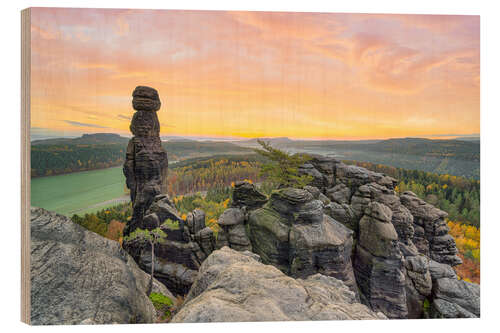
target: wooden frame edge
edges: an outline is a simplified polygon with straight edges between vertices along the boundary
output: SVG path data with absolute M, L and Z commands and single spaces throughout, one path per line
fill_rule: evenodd
M 21 249 L 21 321 L 30 325 L 31 303 L 31 293 L 30 260 L 31 247 L 30 242 L 30 139 L 30 90 L 31 82 L 30 78 L 31 72 L 31 9 L 28 8 L 21 11 L 21 150 Z

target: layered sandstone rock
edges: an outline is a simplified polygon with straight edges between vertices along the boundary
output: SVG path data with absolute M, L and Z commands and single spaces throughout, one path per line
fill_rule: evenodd
M 245 226 L 246 219 L 245 214 L 246 208 L 236 208 L 232 207 L 224 211 L 218 220 L 219 230 L 216 246 L 219 249 L 224 246 L 228 246 L 238 251 L 253 250 L 249 239 L 246 233 Z
M 432 285 L 432 279 L 429 267 L 430 267 L 430 261 L 426 256 L 420 255 L 410 256 L 406 257 L 404 262 L 405 274 L 405 283 L 406 301 L 409 319 L 416 319 L 424 317 L 428 315 L 424 311 L 424 305 L 431 295 Z
M 132 105 L 136 111 L 132 119 L 130 129 L 134 136 L 129 142 L 126 155 L 126 160 L 123 168 L 126 179 L 127 186 L 130 190 L 133 207 L 133 216 L 123 233 L 127 235 L 137 228 L 152 230 L 160 226 L 167 235 L 165 243 L 155 245 L 155 276 L 175 293 L 180 294 L 187 293 L 196 276 L 200 263 L 215 249 L 215 238 L 212 230 L 205 226 L 205 215 L 203 211 L 197 210 L 189 214 L 185 222 L 166 193 L 168 162 L 167 153 L 161 146 L 159 121 L 156 113 L 160 108 L 161 104 L 157 91 L 149 87 L 139 86 L 134 90 Z M 143 270 L 150 271 L 151 264 L 151 246 L 147 241 L 132 240 L 123 242 L 123 247 L 129 252 Z
M 461 259 L 457 256 L 458 251 L 456 247 L 455 241 L 452 236 L 448 233 L 449 229 L 445 221 L 448 214 L 427 203 L 418 197 L 411 191 L 406 191 L 401 196 L 401 203 L 410 211 L 414 218 L 415 229 L 414 240 L 419 252 L 428 256 L 435 261 L 453 266 L 458 265 L 462 263 Z
M 244 208 L 248 210 L 259 208 L 267 202 L 267 197 L 257 189 L 255 185 L 245 181 L 240 181 L 235 183 L 233 192 L 232 197 L 232 201 L 231 203 L 233 207 Z
M 361 291 L 362 300 L 367 304 L 373 301 L 372 290 L 375 290 L 375 306 L 391 318 L 419 318 L 430 315 L 436 317 L 465 317 L 476 316 L 479 312 L 479 306 L 473 293 L 466 290 L 480 290 L 478 285 L 468 288 L 462 288 L 455 300 L 441 297 L 442 293 L 432 292 L 440 279 L 447 278 L 461 285 L 466 282 L 458 281 L 456 275 L 451 267 L 461 263 L 453 237 L 449 235 L 445 220 L 447 214 L 418 198 L 415 194 L 408 192 L 398 195 L 395 191 L 396 180 L 383 174 L 370 171 L 363 168 L 344 164 L 334 158 L 322 157 L 315 157 L 299 169 L 301 173 L 313 176 L 313 182 L 331 202 L 323 201 L 324 212 L 352 230 L 357 243 L 354 263 L 357 281 Z M 386 206 L 385 213 L 377 217 L 367 214 L 367 209 L 376 202 Z M 385 237 L 400 251 L 400 255 L 386 256 Z M 390 224 L 381 225 L 372 222 L 381 218 L 386 221 L 390 220 Z M 431 305 L 431 313 L 424 313 L 424 305 L 428 301 Z M 404 308 L 402 296 L 396 296 L 400 291 L 406 303 L 406 316 Z M 367 237 L 360 229 L 370 229 Z M 385 285 L 376 279 L 390 281 Z M 377 276 L 377 270 L 384 273 Z
M 433 296 L 433 303 L 431 309 L 431 316 L 435 318 L 475 318 L 480 317 L 480 289 L 479 285 L 456 279 L 457 278 L 440 278 L 435 281 L 432 292 Z
M 159 134 L 160 132 L 160 125 L 156 112 L 160 109 L 161 103 L 157 91 L 151 87 L 139 86 L 134 89 L 132 103 L 133 107 L 136 111 L 133 116 L 130 127 L 130 129 L 134 136 L 129 141 L 126 154 L 126 159 L 123 167 L 123 171 L 126 178 L 126 185 L 130 190 L 131 200 L 133 204 L 133 213 L 131 221 L 127 225 L 124 233 L 128 234 L 139 227 L 144 229 L 143 220 L 146 212 L 156 196 L 166 192 L 168 163 L 167 152 L 162 148 Z
M 149 229 L 159 227 L 166 233 L 167 237 L 163 243 L 155 245 L 155 269 L 154 276 L 176 294 L 187 294 L 197 274 L 198 269 L 203 261 L 215 248 L 215 237 L 213 231 L 205 225 L 205 214 L 202 210 L 197 209 L 187 215 L 186 222 L 182 219 L 167 195 L 159 195 L 154 199 L 153 203 L 148 210 L 144 219 L 144 228 Z M 145 271 L 150 271 L 151 263 L 151 247 L 149 242 L 137 240 L 123 242 L 124 247 Z M 171 223 L 162 223 L 169 219 Z
M 365 213 L 359 223 L 359 235 L 354 262 L 355 275 L 362 294 L 362 298 L 373 310 L 382 312 L 390 318 L 405 318 L 408 313 L 406 301 L 404 269 L 403 257 L 399 248 L 398 235 L 392 223 L 392 212 L 389 207 L 377 202 L 372 202 L 365 208 Z
M 250 213 L 248 219 L 248 233 L 252 246 L 253 251 L 261 257 L 264 263 L 274 265 L 290 276 L 303 278 L 318 273 L 334 277 L 342 281 L 354 291 L 357 289 L 350 257 L 352 249 L 352 231 L 323 213 L 323 203 L 307 190 L 290 188 L 285 188 L 273 192 L 269 201 L 265 206 Z
M 247 230 L 248 215 L 251 211 L 262 207 L 268 200 L 267 196 L 260 192 L 255 185 L 245 181 L 239 181 L 234 184 L 234 188 L 232 192 L 231 203 L 231 208 L 226 209 L 221 215 L 218 220 L 219 230 L 216 245 L 217 250 L 226 246 L 239 251 L 252 250 L 252 247 Z
M 465 317 L 465 310 L 475 316 L 474 312 L 463 307 L 460 302 L 468 304 L 466 292 L 457 296 L 458 302 L 443 298 L 432 291 L 438 280 L 444 278 L 457 279 L 450 266 L 460 263 L 455 244 L 444 221 L 446 214 L 416 197 L 412 192 L 406 192 L 400 196 L 395 191 L 396 180 L 383 174 L 370 171 L 360 167 L 346 165 L 333 158 L 315 156 L 300 168 L 300 172 L 314 177 L 312 184 L 301 189 L 287 188 L 274 191 L 266 203 L 265 196 L 258 194 L 259 205 L 252 204 L 256 201 L 249 193 L 259 193 L 252 184 L 241 182 L 235 189 L 238 198 L 249 198 L 250 204 L 242 204 L 243 200 L 233 200 L 239 204 L 224 213 L 219 221 L 222 231 L 219 236 L 217 249 L 226 245 L 238 250 L 250 249 L 259 255 L 264 263 L 273 265 L 290 276 L 306 278 L 319 272 L 340 279 L 353 290 L 360 291 L 360 299 L 374 310 L 381 311 L 389 318 L 420 318 L 429 316 L 446 317 L 455 313 Z M 235 228 L 240 244 L 250 242 L 251 248 L 230 243 L 229 233 L 230 228 Z M 430 302 L 432 306 L 432 313 L 424 306 Z M 243 189 L 244 195 L 239 195 L 239 188 Z M 355 261 L 351 265 L 351 252 Z M 353 236 L 356 241 L 353 246 Z

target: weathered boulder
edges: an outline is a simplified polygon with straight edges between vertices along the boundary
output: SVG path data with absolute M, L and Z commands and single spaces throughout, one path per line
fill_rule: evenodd
M 319 199 L 319 197 L 322 193 L 319 188 L 309 185 L 307 185 L 302 188 L 307 191 L 312 195 L 314 199 Z
M 342 183 L 351 189 L 352 193 L 356 191 L 359 186 L 370 183 L 376 183 L 380 185 L 389 189 L 394 189 L 397 183 L 397 180 L 393 178 L 380 173 L 374 172 L 358 166 L 340 163 L 336 165 L 336 174 L 335 176 L 336 180 L 336 184 Z
M 364 217 L 360 220 L 359 245 L 369 252 L 374 256 L 386 258 L 400 258 L 401 255 L 398 243 L 398 236 L 393 225 L 391 224 L 392 214 L 391 210 L 386 206 L 377 202 L 371 202 L 366 209 Z
M 455 303 L 448 302 L 442 299 L 437 299 L 432 302 L 430 310 L 430 314 L 431 318 L 441 319 L 442 318 L 477 318 L 477 316 L 461 307 Z
M 411 213 L 414 217 L 415 231 L 413 241 L 417 247 L 420 253 L 427 255 L 432 259 L 438 262 L 447 264 L 451 266 L 455 266 L 462 263 L 461 259 L 457 256 L 458 251 L 454 240 L 452 236 L 448 234 L 448 228 L 444 219 L 448 214 L 427 203 L 418 197 L 411 191 L 406 191 L 400 196 L 401 202 Z
M 309 176 L 313 179 L 311 180 L 310 185 L 315 187 L 321 190 L 324 190 L 328 185 L 328 181 L 327 181 L 325 176 L 320 172 L 310 163 L 306 163 L 301 166 L 300 166 L 298 171 L 302 175 L 307 175 Z
M 162 252 L 155 256 L 155 267 L 154 276 L 159 281 L 176 295 L 183 295 L 187 294 L 198 273 L 199 263 L 194 254 L 194 250 L 191 246 L 193 243 L 186 244 L 174 242 L 169 242 L 168 247 L 164 246 L 155 249 L 155 253 Z M 140 255 L 134 255 L 134 258 L 144 271 L 151 271 L 151 250 L 145 243 Z M 164 253 L 169 250 L 176 251 L 174 256 L 171 251 L 170 256 Z
M 290 227 L 287 220 L 281 216 L 278 212 L 268 207 L 264 207 L 253 211 L 249 215 L 248 223 L 249 229 L 249 239 L 251 240 L 253 252 L 257 253 L 262 259 L 264 263 L 273 265 L 288 274 L 290 270 L 290 260 L 289 255 L 290 251 L 289 236 Z
M 357 287 L 350 258 L 352 250 L 353 239 L 351 230 L 327 215 L 323 215 L 323 221 L 313 224 L 294 224 L 290 230 L 289 238 L 291 263 L 290 266 L 290 275 L 294 277 L 306 278 L 317 273 L 334 277 L 342 281 L 352 290 L 357 292 Z
M 134 261 L 121 247 L 119 243 L 104 238 L 74 223 L 67 217 L 38 208 L 31 208 L 31 323 L 35 325 L 73 324 L 86 323 L 100 324 L 123 323 L 150 323 L 156 321 L 156 311 L 147 294 L 149 275 L 140 269 Z M 153 285 L 153 291 L 161 293 L 173 299 L 172 293 L 155 279 Z
M 204 211 L 198 208 L 187 214 L 186 220 L 186 224 L 189 234 L 194 235 L 206 227 L 205 222 L 206 216 Z
M 467 317 L 471 314 L 476 317 L 480 317 L 480 286 L 476 284 L 451 278 L 441 278 L 434 281 L 432 293 L 434 306 L 432 310 L 434 311 L 431 315 L 434 317 L 452 318 L 459 313 L 459 317 Z
M 358 231 L 358 226 L 359 220 L 356 219 L 353 211 L 350 205 L 346 204 L 340 204 L 336 202 L 332 202 L 324 206 L 324 213 L 330 216 L 344 225 L 350 229 L 354 231 Z
M 336 166 L 341 162 L 335 158 L 314 154 L 310 154 L 311 158 L 309 161 L 299 168 L 299 174 L 306 174 L 312 176 L 313 179 L 310 185 L 315 186 L 323 192 L 327 189 L 335 185 L 335 176 Z
M 199 274 L 182 307 L 171 321 L 175 323 L 184 322 L 230 322 L 255 321 L 323 320 L 362 319 L 382 319 L 386 317 L 382 314 L 373 312 L 363 305 L 356 302 L 355 295 L 340 280 L 318 274 L 311 276 L 304 280 L 292 278 L 284 274 L 273 266 L 260 263 L 256 255 L 249 252 L 238 252 L 225 247 L 214 252 L 205 260 L 200 269 Z
M 373 256 L 361 246 L 357 246 L 353 265 L 357 283 L 361 291 L 361 299 L 363 303 L 369 305 L 372 310 L 383 312 L 387 317 L 396 319 L 399 318 L 406 318 L 408 313 L 406 301 L 405 286 L 405 276 L 403 272 L 403 263 L 401 259 L 389 259 Z
M 245 226 L 246 218 L 245 213 L 246 207 L 241 208 L 229 208 L 224 211 L 218 219 L 219 231 L 217 239 L 216 248 L 220 249 L 224 246 L 228 246 L 236 250 L 241 251 L 247 250 L 251 251 L 252 249 L 251 243 L 246 232 Z
M 233 249 L 240 251 L 244 251 L 246 250 L 251 251 L 252 249 L 251 243 L 246 233 L 245 225 L 241 224 L 237 224 L 227 228 L 229 246 Z
M 232 195 L 232 206 L 241 208 L 244 207 L 248 210 L 256 209 L 263 206 L 267 201 L 267 196 L 259 191 L 254 185 L 246 181 L 241 181 L 235 183 Z
M 310 154 L 311 160 L 308 161 L 308 163 L 312 164 L 317 170 L 325 176 L 328 182 L 329 187 L 333 186 L 335 181 L 334 177 L 337 165 L 340 164 L 340 160 L 335 158 L 321 155 L 317 154 Z
M 302 224 L 312 224 L 320 222 L 323 218 L 323 203 L 319 200 L 315 200 L 312 194 L 306 190 L 293 188 L 283 188 L 272 193 L 270 198 L 269 205 L 272 209 L 276 211 L 289 221 L 290 226 L 294 222 Z
M 166 220 L 169 219 L 175 222 L 183 223 L 184 222 L 175 208 L 175 205 L 171 201 L 167 194 L 161 194 L 156 196 L 147 211 L 147 214 L 156 214 L 161 224 Z
M 236 208 L 227 208 L 221 215 L 218 220 L 218 224 L 221 226 L 230 226 L 239 224 L 243 224 L 245 219 L 244 211 L 242 209 Z
M 433 260 L 429 260 L 429 270 L 431 277 L 432 281 L 435 281 L 442 278 L 446 278 L 457 279 L 457 276 L 454 270 L 451 266 L 437 262 Z
M 214 233 L 212 229 L 208 227 L 205 227 L 197 232 L 194 236 L 194 240 L 198 243 L 201 249 L 207 257 L 216 247 L 215 244 L 215 238 Z
M 160 110 L 161 104 L 158 93 L 156 90 L 149 87 L 143 86 L 137 86 L 133 92 L 132 97 L 133 95 L 132 105 L 135 110 L 148 111 L 152 112 Z
M 331 203 L 331 200 L 326 196 L 316 187 L 307 185 L 302 188 L 307 191 L 312 195 L 315 200 L 319 200 L 323 205 L 323 207 Z
M 146 212 L 141 223 L 136 226 L 143 229 L 151 230 L 162 225 L 167 219 L 175 223 L 178 223 L 180 230 L 178 233 L 180 235 L 172 235 L 172 230 L 163 230 L 168 232 L 171 240 L 173 236 L 176 239 L 182 236 L 182 232 L 184 227 L 184 222 L 175 208 L 168 195 L 164 194 L 160 194 L 155 197 Z
M 406 257 L 404 262 L 405 268 L 405 285 L 406 299 L 409 319 L 416 319 L 425 317 L 424 310 L 424 304 L 426 299 L 431 295 L 432 285 L 432 281 L 429 269 L 429 260 L 426 256 L 420 255 Z
M 331 188 L 326 190 L 326 194 L 327 196 L 330 200 L 339 204 L 349 204 L 351 199 L 351 191 L 345 184 L 341 183 Z
M 285 188 L 273 191 L 271 194 L 270 201 L 269 203 L 272 208 L 281 214 L 287 216 L 291 216 L 296 213 L 307 203 L 311 202 L 313 198 L 312 194 L 305 190 L 296 188 Z

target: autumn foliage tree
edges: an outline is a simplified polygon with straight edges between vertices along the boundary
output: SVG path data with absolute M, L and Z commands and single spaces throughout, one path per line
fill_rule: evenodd
M 246 156 L 236 156 L 220 157 L 202 158 L 191 161 L 177 163 L 169 170 L 168 183 L 168 194 L 173 197 L 179 195 L 195 193 L 199 191 L 206 191 L 215 188 L 222 188 L 229 187 L 232 182 L 244 179 L 251 179 L 258 182 L 263 178 L 259 176 L 260 164 L 256 154 Z
M 480 229 L 473 226 L 452 221 L 448 221 L 449 232 L 455 239 L 459 254 L 464 264 L 455 267 L 458 276 L 464 280 L 476 283 L 480 283 Z
M 111 220 L 109 224 L 108 225 L 107 231 L 105 237 L 109 239 L 117 241 L 121 243 L 122 238 L 123 234 L 123 230 L 126 224 L 122 222 L 115 220 Z

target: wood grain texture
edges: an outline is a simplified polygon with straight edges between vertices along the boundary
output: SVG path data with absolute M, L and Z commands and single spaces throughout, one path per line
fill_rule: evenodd
M 21 49 L 21 100 L 21 201 L 21 321 L 30 325 L 30 263 L 30 165 L 30 109 L 31 43 L 31 11 L 29 7 L 21 12 Z

